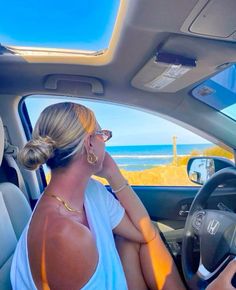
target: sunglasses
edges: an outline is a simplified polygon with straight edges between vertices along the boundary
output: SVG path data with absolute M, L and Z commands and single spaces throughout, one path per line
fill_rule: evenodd
M 110 139 L 111 139 L 112 135 L 112 131 L 104 129 L 103 130 L 99 130 L 95 132 L 95 135 L 100 135 L 105 143 L 106 142 Z

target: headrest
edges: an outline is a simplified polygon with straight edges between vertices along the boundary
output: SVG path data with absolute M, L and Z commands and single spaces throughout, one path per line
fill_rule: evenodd
M 0 119 L 0 167 L 2 162 L 4 151 L 4 129 L 3 124 L 1 118 Z

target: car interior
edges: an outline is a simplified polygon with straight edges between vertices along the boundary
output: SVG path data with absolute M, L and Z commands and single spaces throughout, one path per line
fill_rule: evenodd
M 232 86 L 216 93 L 218 86 L 211 87 L 210 82 L 214 76 L 234 68 L 236 61 L 236 2 L 232 0 L 181 0 L 177 2 L 173 0 L 121 0 L 119 6 L 112 36 L 108 47 L 98 51 L 85 51 L 69 49 L 6 45 L 2 41 L 0 48 L 0 140 L 0 290 L 10 290 L 10 272 L 11 260 L 18 240 L 40 195 L 46 186 L 45 176 L 42 168 L 36 171 L 30 171 L 23 169 L 17 160 L 17 153 L 31 136 L 32 128 L 24 101 L 31 95 L 71 97 L 109 103 L 135 108 L 167 119 L 230 151 L 234 157 L 233 161 L 213 158 L 215 173 L 204 183 L 199 181 L 196 171 L 191 173 L 191 166 L 197 159 L 192 160 L 187 169 L 189 175 L 199 186 L 132 186 L 144 204 L 153 220 L 159 228 L 163 239 L 175 260 L 188 289 L 204 289 L 219 274 L 229 261 L 236 258 L 236 173 L 235 169 L 236 131 L 236 106 L 229 115 L 224 109 L 236 103 L 236 89 Z M 200 234 L 199 228 L 204 218 L 206 225 Z M 221 230 L 215 233 L 219 221 Z M 202 236 L 197 241 L 196 236 Z

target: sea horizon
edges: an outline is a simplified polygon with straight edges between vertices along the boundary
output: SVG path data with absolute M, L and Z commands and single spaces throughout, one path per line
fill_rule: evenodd
M 141 171 L 145 169 L 149 169 L 163 164 L 164 165 L 172 162 L 174 154 L 173 151 L 173 144 L 159 144 L 157 145 L 121 145 L 107 146 L 106 149 L 111 155 L 114 159 L 120 168 L 129 171 Z M 201 151 L 207 148 L 214 146 L 214 144 L 210 143 L 202 143 L 200 144 L 176 144 L 176 150 L 177 156 L 186 156 L 190 155 L 192 151 L 196 150 Z
M 163 144 L 143 144 L 129 145 L 131 144 L 127 145 L 108 145 L 105 147 L 125 147 L 140 146 L 167 146 L 165 145 L 169 146 L 173 146 L 173 143 L 168 143 Z M 182 145 L 205 145 L 209 146 L 207 145 L 216 146 L 212 143 L 178 143 L 176 144 L 177 146 Z

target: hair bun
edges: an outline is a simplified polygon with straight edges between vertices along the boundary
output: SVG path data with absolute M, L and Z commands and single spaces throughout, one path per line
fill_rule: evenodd
M 55 141 L 54 141 L 48 136 L 43 137 L 39 136 L 39 137 L 34 138 L 27 143 L 23 149 L 19 152 L 19 156 L 18 157 L 23 166 L 30 170 L 34 170 L 38 168 L 42 164 L 46 163 L 49 158 L 53 157 L 53 153 L 55 148 Z
M 36 146 L 46 145 L 51 146 L 54 148 L 56 144 L 57 143 L 53 140 L 52 139 L 52 138 L 48 136 L 42 137 L 43 136 L 39 136 L 37 137 L 32 137 L 34 138 L 30 141 L 28 142 L 32 142 L 33 145 Z

